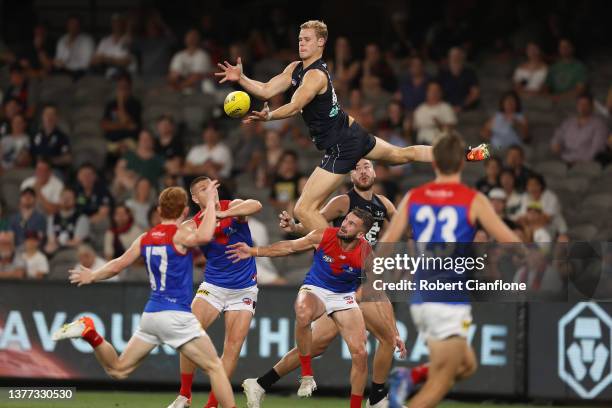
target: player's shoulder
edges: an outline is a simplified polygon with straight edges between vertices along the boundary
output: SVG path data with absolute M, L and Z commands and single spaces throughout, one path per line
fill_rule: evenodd
M 284 72 L 288 72 L 291 73 L 301 64 L 303 63 L 299 59 L 288 64 L 284 71 Z
M 396 209 L 395 208 L 395 206 L 390 199 L 385 196 L 381 194 L 375 194 L 375 195 L 382 204 L 387 210 L 387 211 Z M 410 192 L 406 193 L 409 194 L 409 193 Z

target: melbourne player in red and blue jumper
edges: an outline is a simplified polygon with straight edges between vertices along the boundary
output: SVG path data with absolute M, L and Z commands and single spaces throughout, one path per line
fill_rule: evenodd
M 485 196 L 461 183 L 460 177 L 464 162 L 464 144 L 457 135 L 447 135 L 437 140 L 433 147 L 435 180 L 412 190 L 406 194 L 380 243 L 398 242 L 407 227 L 411 226 L 417 250 L 417 256 L 454 258 L 470 256 L 469 245 L 474 239 L 477 223 L 499 242 L 519 242 L 518 238 L 497 215 Z M 431 262 L 432 267 L 419 267 L 413 276 L 416 288 L 411 297 L 411 314 L 416 327 L 425 339 L 430 350 L 430 366 L 437 369 L 429 371 L 428 366 L 419 366 L 411 370 L 399 369 L 392 374 L 390 383 L 389 408 L 399 408 L 417 383 L 425 381 L 425 385 L 410 402 L 410 407 L 423 407 L 436 406 L 449 390 L 454 382 L 467 378 L 475 372 L 477 364 L 474 352 L 466 340 L 472 320 L 469 294 L 462 284 L 460 290 L 421 290 L 421 283 L 432 282 L 450 283 L 465 282 L 467 273 L 459 268 L 449 269 L 437 269 L 441 263 Z
M 260 211 L 262 206 L 257 200 L 219 200 L 217 192 L 207 189 L 212 180 L 206 177 L 197 177 L 191 184 L 192 200 L 200 206 L 200 210 L 188 223 L 195 228 L 201 224 L 201 215 L 208 211 L 208 203 L 212 202 L 216 210 L 217 218 L 213 239 L 200 247 L 201 251 L 206 259 L 203 281 L 198 289 L 191 305 L 191 310 L 205 330 L 223 313 L 226 329 L 222 362 L 229 378 L 235 370 L 242 346 L 249 330 L 256 306 L 258 293 L 256 264 L 254 259 L 248 259 L 235 263 L 228 259 L 226 253 L 228 245 L 240 242 L 253 243 L 247 217 Z M 182 354 L 180 359 L 181 377 L 181 387 L 178 395 L 170 408 L 182 408 L 190 405 L 193 376 L 196 366 Z M 210 408 L 219 406 L 214 392 L 209 395 L 206 407 Z
M 181 187 L 170 187 L 161 192 L 159 199 L 159 212 L 163 222 L 135 240 L 123 255 L 110 261 L 95 271 L 83 267 L 70 271 L 70 281 L 80 286 L 113 277 L 142 257 L 145 262 L 151 286 L 151 293 L 141 318 L 139 327 L 130 340 L 122 354 L 118 356 L 113 346 L 98 334 L 91 318 L 84 317 L 64 326 L 53 334 L 53 341 L 81 337 L 93 347 L 96 357 L 107 373 L 114 378 L 123 379 L 136 369 L 146 356 L 158 345 L 167 344 L 184 354 L 210 376 L 212 387 L 224 407 L 236 407 L 230 384 L 220 359 L 217 355 L 211 341 L 190 309 L 193 286 L 193 260 L 190 248 L 207 243 L 212 239 L 216 217 L 212 200 L 210 210 L 203 214 L 199 227 L 195 229 L 182 222 L 187 212 L 187 195 Z M 212 190 L 216 191 L 217 183 L 212 181 L 205 192 L 212 197 Z
M 245 243 L 239 243 L 229 246 L 228 256 L 236 263 L 255 256 L 270 257 L 278 257 L 315 249 L 313 263 L 298 294 L 295 304 L 296 321 L 295 334 L 302 372 L 298 397 L 309 397 L 316 388 L 311 365 L 312 333 L 310 324 L 324 314 L 329 315 L 337 326 L 341 335 L 347 344 L 352 357 L 351 382 L 351 408 L 361 407 L 367 376 L 367 360 L 365 323 L 355 298 L 355 293 L 361 282 L 363 265 L 372 250 L 364 237 L 373 224 L 373 218 L 367 211 L 356 209 L 348 213 L 340 227 L 315 230 L 304 237 L 295 240 L 278 242 L 269 246 L 253 248 Z

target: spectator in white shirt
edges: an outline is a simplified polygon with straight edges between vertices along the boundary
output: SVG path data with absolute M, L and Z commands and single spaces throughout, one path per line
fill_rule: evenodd
M 36 193 L 37 199 L 44 212 L 48 215 L 53 215 L 59 210 L 60 197 L 64 187 L 63 182 L 53 174 L 51 165 L 48 160 L 42 158 L 37 161 L 34 175 L 24 180 L 20 187 L 22 191 L 28 187 L 33 188 Z
M 80 32 L 80 21 L 78 17 L 72 16 L 67 20 L 67 33 L 59 39 L 57 44 L 54 65 L 59 71 L 67 72 L 76 77 L 81 76 L 89 67 L 94 51 L 95 45 L 93 39 L 87 34 Z
M 92 67 L 104 73 L 107 77 L 114 77 L 123 70 L 135 71 L 135 66 L 133 63 L 133 59 L 129 52 L 129 38 L 126 32 L 126 20 L 121 14 L 114 14 L 111 18 L 111 34 L 101 40 L 91 61 Z
M 417 130 L 417 141 L 421 144 L 433 144 L 437 137 L 451 129 L 457 122 L 456 116 L 451 106 L 442 100 L 442 89 L 439 83 L 435 82 L 430 82 L 427 87 L 426 101 L 418 107 L 414 114 L 414 123 Z
M 515 69 L 513 77 L 514 87 L 516 91 L 522 94 L 538 94 L 542 92 L 548 72 L 548 66 L 543 59 L 540 47 L 537 43 L 529 42 L 526 47 L 526 51 L 527 61 L 520 65 Z
M 200 46 L 200 35 L 196 29 L 192 29 L 187 32 L 185 36 L 185 42 L 186 48 L 174 55 L 171 62 L 169 75 L 168 79 L 170 84 L 174 89 L 188 92 L 193 90 L 198 87 L 207 74 L 209 74 L 212 68 L 210 57 Z
M 203 174 L 208 176 L 213 179 L 224 178 L 229 177 L 232 167 L 232 155 L 229 148 L 225 144 L 220 141 L 220 136 L 218 126 L 215 122 L 210 122 L 205 128 L 202 135 L 203 136 L 204 144 L 194 146 L 189 152 L 186 158 L 186 163 L 184 169 L 184 174 L 190 176 Z
M 31 279 L 43 279 L 49 272 L 49 265 L 47 257 L 39 249 L 40 238 L 38 233 L 35 231 L 27 231 L 22 256 L 26 266 L 26 278 Z
M 530 205 L 534 202 L 540 203 L 541 211 L 542 224 L 546 226 L 553 237 L 558 233 L 563 234 L 567 233 L 567 225 L 562 213 L 562 209 L 560 203 L 556 194 L 547 188 L 543 177 L 533 172 L 527 179 L 526 191 L 523 195 L 519 212 L 518 222 L 521 224 L 533 224 L 533 216 L 530 218 L 527 217 L 527 211 Z

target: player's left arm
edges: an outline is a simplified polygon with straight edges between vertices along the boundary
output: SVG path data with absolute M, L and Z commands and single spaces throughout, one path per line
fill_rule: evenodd
M 227 246 L 228 250 L 226 252 L 228 258 L 235 262 L 252 257 L 280 257 L 289 255 L 314 249 L 316 250 L 322 239 L 324 233 L 324 229 L 319 229 L 311 232 L 307 235 L 299 239 L 282 241 L 277 242 L 268 246 L 260 247 L 249 247 L 246 243 L 242 242 Z
M 306 105 L 327 86 L 327 77 L 323 72 L 317 69 L 308 71 L 304 77 L 302 83 L 294 93 L 290 102 L 271 112 L 266 104 L 262 111 L 258 112 L 254 111 L 244 122 L 259 121 L 266 121 L 277 120 L 291 117 L 301 112 L 304 106 Z
M 381 201 L 385 207 L 387 211 L 387 216 L 383 224 L 381 233 L 384 233 L 388 227 L 390 222 L 393 218 L 397 212 L 396 208 L 392 202 L 385 196 L 383 195 L 377 194 L 377 196 Z
M 218 219 L 237 217 L 240 222 L 246 222 L 248 216 L 253 215 L 259 212 L 262 208 L 262 204 L 257 200 L 251 199 L 243 200 L 239 199 L 235 199 L 229 204 L 229 208 L 224 211 L 218 211 L 216 215 Z
M 98 269 L 94 271 L 81 265 L 77 268 L 69 270 L 69 279 L 71 283 L 76 284 L 80 286 L 112 278 L 131 265 L 140 257 L 140 248 L 141 238 L 145 235 L 143 232 L 121 256 L 110 261 Z

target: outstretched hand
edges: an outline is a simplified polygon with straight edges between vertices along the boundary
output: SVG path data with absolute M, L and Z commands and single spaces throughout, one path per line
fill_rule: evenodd
M 83 285 L 90 284 L 93 282 L 93 271 L 81 265 L 74 269 L 69 270 L 69 279 L 70 283 L 75 284 L 79 287 Z
M 265 102 L 264 105 L 263 109 L 260 111 L 252 111 L 247 118 L 246 117 L 242 122 L 246 124 L 258 121 L 266 121 L 270 120 L 270 110 L 267 102 Z
M 232 264 L 238 262 L 241 260 L 247 259 L 253 256 L 251 253 L 251 247 L 243 242 L 239 242 L 239 243 L 228 245 L 227 248 L 231 248 L 225 252 L 228 256 L 228 259 L 232 260 Z
M 218 83 L 223 83 L 227 81 L 235 82 L 239 81 L 243 71 L 242 66 L 241 58 L 239 56 L 237 59 L 236 65 L 231 65 L 228 61 L 224 61 L 224 64 L 218 63 L 217 65 L 221 70 L 221 72 L 216 72 L 214 75 L 220 78 Z
M 283 211 L 279 216 L 279 226 L 284 232 L 289 233 L 294 233 L 296 225 L 294 220 L 292 216 L 286 211 Z

